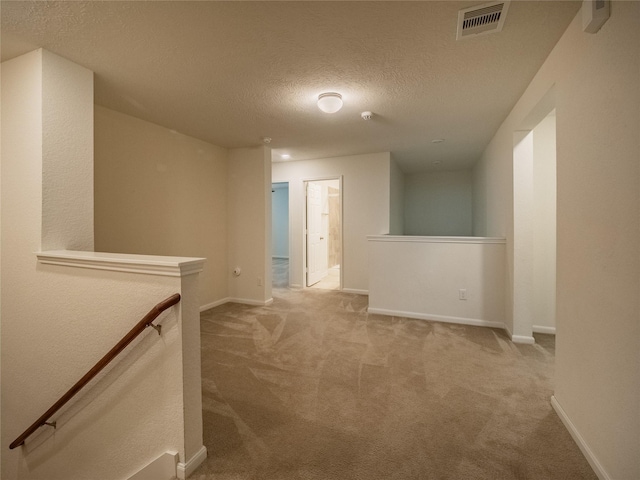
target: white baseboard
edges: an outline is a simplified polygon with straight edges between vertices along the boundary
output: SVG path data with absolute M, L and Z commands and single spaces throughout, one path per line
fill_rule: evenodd
M 178 454 L 177 452 L 167 452 L 162 455 L 144 467 L 135 474 L 127 479 L 129 480 L 170 480 L 175 479 L 177 474 Z
M 345 293 L 357 294 L 362 295 L 369 295 L 369 291 L 367 290 L 356 289 L 348 288 L 343 288 L 341 291 Z
M 216 307 L 229 302 L 230 301 L 229 297 L 228 297 L 200 306 L 199 311 L 202 312 L 209 309 Z
M 535 344 L 535 339 L 533 336 L 511 335 L 511 340 L 513 343 L 526 344 L 531 344 L 531 345 Z
M 612 476 L 609 476 L 577 429 L 555 397 L 556 396 L 551 396 L 551 404 L 554 409 L 565 426 L 580 449 L 597 476 L 601 480 L 612 480 Z
M 530 336 L 514 335 L 505 323 L 504 327 L 503 327 L 509 337 L 513 343 L 526 344 L 535 344 L 535 338 L 532 336 Z
M 289 256 L 278 256 L 274 255 L 273 257 L 272 255 L 272 259 L 284 259 L 288 260 L 289 258 Z
M 265 301 L 261 301 L 252 299 L 248 299 L 233 297 L 227 298 L 227 302 L 258 306 L 264 306 L 269 305 L 273 302 L 273 298 L 271 298 Z
M 203 463 L 207 456 L 207 450 L 205 446 L 202 446 L 196 454 L 190 459 L 185 463 L 178 462 L 177 467 L 177 478 L 181 480 L 185 479 L 190 475 Z
M 261 306 L 265 306 L 269 305 L 273 303 L 273 297 L 265 301 L 260 301 L 251 299 L 247 299 L 232 297 L 228 297 L 223 299 L 207 304 L 200 306 L 199 311 L 202 312 L 207 310 L 221 305 L 227 303 L 237 303 L 249 305 Z
M 304 287 L 300 284 L 290 284 L 290 288 L 293 289 L 301 289 Z
M 369 307 L 367 312 L 371 313 L 392 316 L 397 316 L 448 323 L 495 328 L 499 328 L 505 330 L 507 334 L 513 343 L 528 344 L 535 344 L 535 339 L 531 336 L 513 335 L 505 324 L 501 322 L 492 321 L 481 319 L 447 316 L 432 314 L 382 309 Z
M 532 328 L 533 333 L 547 334 L 554 335 L 556 334 L 556 329 L 555 327 L 543 326 L 533 325 Z
M 457 317 L 411 312 L 382 309 L 369 307 L 368 310 L 369 313 L 379 314 L 391 316 L 398 316 L 417 319 L 434 321 L 446 323 L 462 324 L 467 325 L 506 329 L 504 323 L 479 319 L 461 317 Z

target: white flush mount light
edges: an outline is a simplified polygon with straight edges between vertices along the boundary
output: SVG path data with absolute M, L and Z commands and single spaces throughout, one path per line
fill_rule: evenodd
M 334 113 L 338 111 L 342 108 L 343 104 L 342 97 L 339 93 L 331 92 L 323 93 L 319 95 L 317 103 L 319 109 L 326 113 Z
M 282 154 L 281 157 L 282 159 L 286 160 L 291 158 L 291 155 L 289 154 Z

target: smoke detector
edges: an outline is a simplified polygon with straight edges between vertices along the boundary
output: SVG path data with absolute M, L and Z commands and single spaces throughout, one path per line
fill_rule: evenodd
M 373 114 L 371 111 L 365 111 L 361 113 L 361 118 L 364 120 L 369 120 L 372 118 Z
M 498 2 L 492 2 L 461 10 L 458 13 L 457 35 L 455 39 L 459 40 L 465 38 L 492 33 L 496 33 L 502 30 L 510 2 L 508 1 L 500 1 Z

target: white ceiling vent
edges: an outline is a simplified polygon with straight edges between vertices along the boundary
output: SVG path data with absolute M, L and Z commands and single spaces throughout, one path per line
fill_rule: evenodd
M 503 1 L 488 3 L 458 11 L 457 40 L 474 36 L 498 32 L 502 30 L 506 15 L 509 5 L 509 1 Z

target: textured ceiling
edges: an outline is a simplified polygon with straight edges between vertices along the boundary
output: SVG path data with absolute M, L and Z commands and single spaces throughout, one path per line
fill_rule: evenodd
M 95 103 L 228 148 L 260 145 L 262 137 L 271 137 L 275 161 L 285 152 L 294 160 L 390 151 L 405 172 L 467 168 L 474 163 L 579 9 L 580 1 L 512 1 L 502 33 L 455 41 L 457 11 L 485 1 L 343 2 L 315 2 L 101 1 L 16 2 L 3 0 L 1 6 L 2 61 L 42 46 L 95 72 Z M 343 95 L 344 108 L 334 115 L 320 113 L 315 104 L 318 93 L 335 90 Z M 359 114 L 367 109 L 374 113 L 373 120 L 363 121 Z M 441 138 L 446 142 L 434 144 L 432 140 Z

